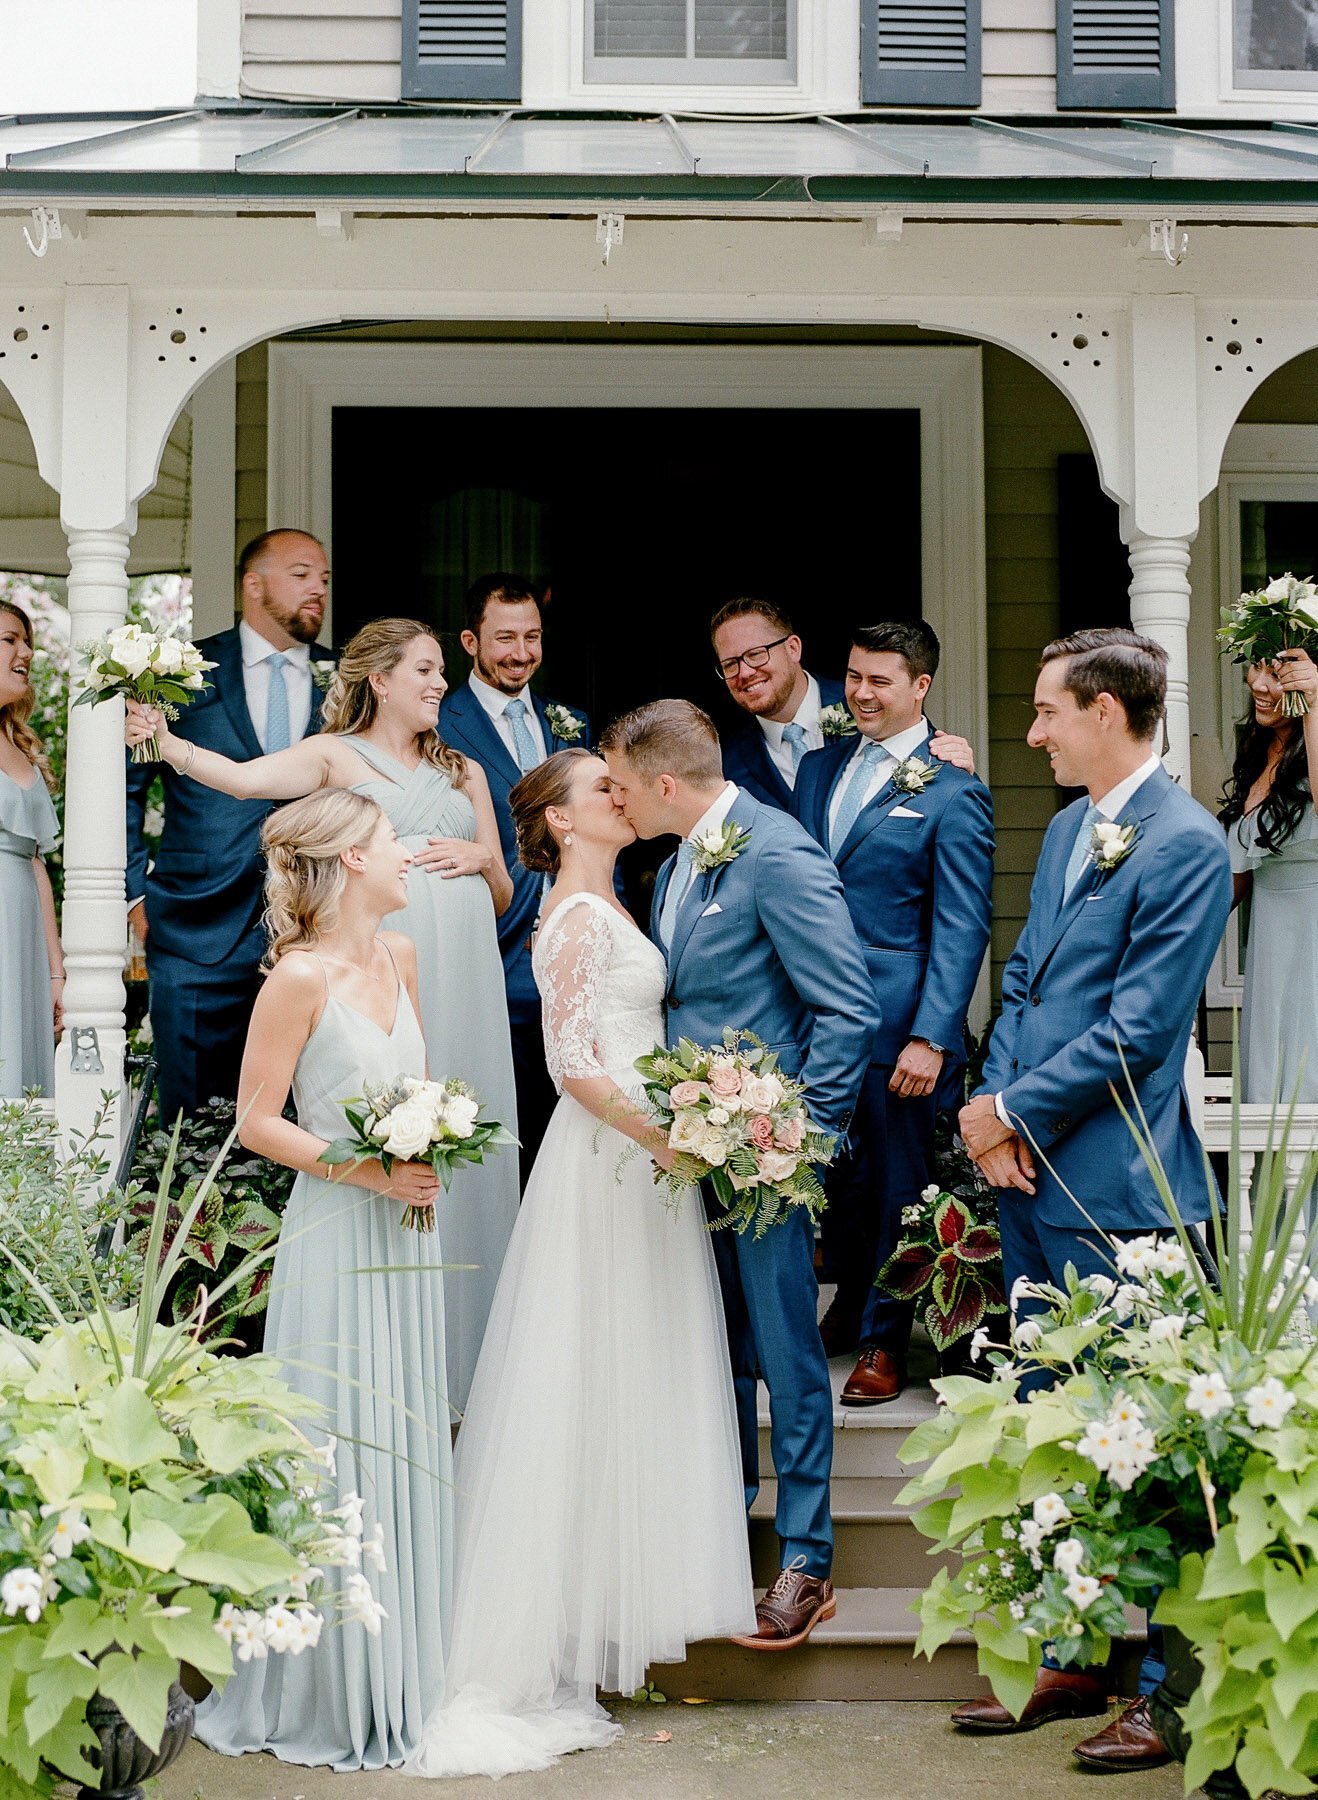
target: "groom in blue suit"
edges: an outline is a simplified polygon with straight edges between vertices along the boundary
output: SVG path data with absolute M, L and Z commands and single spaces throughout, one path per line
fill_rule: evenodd
M 994 1030 L 981 1088 L 959 1117 L 966 1146 L 999 1195 L 1005 1279 L 1062 1285 L 1068 1261 L 1082 1276 L 1112 1273 L 1109 1239 L 1170 1230 L 1170 1220 L 1117 1100 L 1142 1115 L 1184 1220 L 1203 1221 L 1217 1204 L 1183 1082 L 1186 1054 L 1201 992 L 1230 911 L 1232 883 L 1225 840 L 1216 821 L 1162 769 L 1155 747 L 1165 708 L 1167 657 L 1161 646 L 1125 628 L 1083 631 L 1046 646 L 1035 690 L 1030 746 L 1047 750 L 1058 785 L 1089 791 L 1054 817 L 1040 851 L 1027 922 L 1004 973 L 1002 1014 Z M 1106 1711 L 1105 1671 L 1062 1671 L 1045 1663 L 1019 1723 L 993 1700 L 971 1702 L 952 1716 L 969 1730 L 1005 1731 Z M 1104 1768 L 1148 1766 L 1168 1758 L 1148 1715 L 1148 1697 L 1163 1674 L 1156 1633 L 1151 1633 L 1137 1698 L 1120 1718 L 1076 1748 L 1083 1762 Z M 1041 1302 L 1025 1298 L 1020 1312 L 1039 1310 Z
M 640 708 L 609 726 L 601 742 L 619 804 L 641 838 L 675 834 L 682 840 L 656 881 L 651 929 L 668 962 L 668 1039 L 716 1045 L 727 1027 L 749 1030 L 776 1052 L 786 1073 L 806 1080 L 810 1113 L 823 1131 L 845 1138 L 878 1020 L 868 975 L 833 864 L 795 822 L 725 780 L 717 734 L 709 717 L 689 702 L 665 699 Z M 757 1370 L 769 1390 L 782 1571 L 757 1606 L 757 1635 L 735 1642 L 773 1651 L 801 1643 L 836 1607 L 831 1580 L 833 1537 L 829 1498 L 832 1445 L 832 1394 L 818 1326 L 811 1223 L 801 1208 L 759 1238 L 725 1229 L 713 1235 L 728 1328 L 748 1508 L 758 1491 Z M 727 824 L 749 834 L 740 852 L 722 866 L 699 872 L 695 839 Z
M 915 1205 L 928 1182 L 939 1097 L 960 1088 L 965 1061 L 967 1011 L 989 940 L 994 846 L 992 797 L 974 773 L 935 759 L 923 704 L 939 664 L 939 641 L 929 625 L 917 620 L 856 628 L 848 661 L 845 696 L 858 733 L 804 757 L 793 799 L 793 813 L 836 863 L 853 923 L 863 945 L 882 1025 L 873 1045 L 848 1154 L 831 1173 L 824 1221 L 825 1279 L 836 1278 L 839 1292 L 829 1315 L 859 1344 L 859 1359 L 841 1394 L 843 1405 L 869 1406 L 896 1399 L 904 1386 L 913 1307 L 876 1289 L 875 1278 L 898 1247 L 903 1207 Z
M 530 941 L 539 914 L 544 882 L 519 862 L 508 794 L 520 778 L 561 748 L 590 745 L 590 725 L 585 714 L 536 697 L 528 685 L 543 661 L 543 627 L 537 594 L 525 578 L 503 571 L 478 578 L 466 595 L 466 622 L 460 641 L 474 663 L 469 680 L 445 695 L 437 724 L 442 738 L 482 766 L 489 782 L 505 862 L 513 882 L 513 899 L 496 926 L 504 968 L 517 1097 L 521 1179 L 524 1188 L 557 1098 L 546 1067 L 541 1018 L 541 1001 L 532 971 Z
M 236 799 L 178 776 L 166 763 L 130 764 L 127 775 L 127 888 L 130 921 L 145 945 L 161 1117 L 170 1126 L 180 1111 L 189 1115 L 212 1096 L 236 1098 L 240 1065 L 267 940 L 262 923 L 264 866 L 259 837 L 271 803 Z M 319 730 L 323 684 L 314 671 L 334 658 L 314 642 L 323 623 L 329 578 L 324 549 L 314 537 L 295 529 L 265 532 L 243 548 L 238 565 L 240 624 L 199 643 L 201 654 L 216 665 L 207 675 L 208 686 L 172 726 L 175 735 L 237 760 L 251 760 Z M 144 830 L 148 793 L 158 773 L 165 784 L 165 824 L 150 872 Z

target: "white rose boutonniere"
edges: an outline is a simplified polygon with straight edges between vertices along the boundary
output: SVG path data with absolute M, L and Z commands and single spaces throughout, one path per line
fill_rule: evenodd
M 700 875 L 729 864 L 741 854 L 750 840 L 751 832 L 728 821 L 720 827 L 711 827 L 695 840 L 694 868 Z
M 585 729 L 585 721 L 562 705 L 552 704 L 545 707 L 545 715 L 553 737 L 556 741 L 570 745 L 579 742 Z
M 941 772 L 942 764 L 926 762 L 913 754 L 897 764 L 891 775 L 892 786 L 899 792 L 909 795 L 918 795 L 935 780 Z
M 826 741 L 832 741 L 855 736 L 858 730 L 854 718 L 845 704 L 836 703 L 822 708 L 819 714 L 819 727 Z
M 1140 826 L 1135 822 L 1121 824 L 1114 821 L 1100 820 L 1093 826 L 1089 849 L 1089 860 L 1102 877 L 1111 874 L 1132 851 L 1140 833 Z
M 314 685 L 322 694 L 328 692 L 337 672 L 337 661 L 332 658 L 312 659 L 309 664 L 311 677 Z

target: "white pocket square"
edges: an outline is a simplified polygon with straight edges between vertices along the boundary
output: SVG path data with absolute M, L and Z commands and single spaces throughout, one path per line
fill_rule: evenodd
M 922 819 L 925 815 L 902 805 L 896 805 L 888 816 L 895 817 Z
M 715 901 L 710 904 L 702 913 L 699 917 L 706 918 L 721 913 L 722 909 L 719 903 Z

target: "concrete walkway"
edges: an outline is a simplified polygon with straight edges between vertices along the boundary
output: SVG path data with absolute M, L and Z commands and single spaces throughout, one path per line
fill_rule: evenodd
M 968 1740 L 949 1727 L 947 1705 L 906 1702 L 769 1704 L 714 1702 L 709 1704 L 625 1705 L 617 1709 L 626 1736 L 610 1749 L 577 1754 L 544 1773 L 507 1777 L 496 1785 L 484 1779 L 449 1781 L 432 1790 L 444 1800 L 665 1800 L 967 1800 L 1100 1800 L 1155 1800 L 1180 1800 L 1182 1775 L 1177 1765 L 1111 1779 L 1083 1770 L 1070 1755 L 1070 1746 L 1102 1721 L 1057 1724 L 1020 1736 Z M 160 1782 L 160 1800 L 413 1800 L 428 1790 L 396 1773 L 350 1776 L 288 1767 L 265 1755 L 226 1760 L 194 1744 Z

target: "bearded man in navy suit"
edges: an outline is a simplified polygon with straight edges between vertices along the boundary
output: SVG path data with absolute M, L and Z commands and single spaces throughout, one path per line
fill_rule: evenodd
M 1232 887 L 1227 844 L 1217 822 L 1164 771 L 1155 748 L 1165 709 L 1168 657 L 1160 645 L 1126 628 L 1083 630 L 1043 650 L 1028 743 L 1047 752 L 1057 784 L 1088 791 L 1054 817 L 1040 850 L 1026 925 L 1003 974 L 1001 1015 L 994 1030 L 980 1090 L 960 1114 L 961 1137 L 986 1177 L 1000 1189 L 999 1216 L 1006 1281 L 1063 1286 L 1068 1263 L 1081 1278 L 1112 1273 L 1114 1240 L 1172 1228 L 1163 1201 L 1117 1100 L 1141 1120 L 1186 1222 L 1202 1222 L 1218 1203 L 1184 1082 L 1186 1054 L 1201 992 L 1230 911 Z M 1106 1712 L 1109 1682 L 1103 1670 L 1062 1670 L 1047 1658 L 1018 1722 L 994 1700 L 971 1701 L 952 1716 L 964 1729 L 1001 1732 Z M 1121 1716 L 1075 1749 L 1083 1763 L 1104 1768 L 1138 1768 L 1169 1760 L 1149 1715 L 1148 1698 L 1163 1675 L 1158 1633 L 1152 1627 L 1136 1699 Z M 1027 1292 L 1020 1312 L 1039 1311 L 1042 1303 Z M 1022 1385 L 1043 1385 L 1043 1371 L 1031 1371 Z
M 794 792 L 793 813 L 836 863 L 854 928 L 862 944 L 882 1025 L 873 1043 L 847 1154 L 830 1173 L 823 1229 L 825 1274 L 836 1277 L 839 1292 L 825 1319 L 827 1348 L 859 1346 L 859 1358 L 840 1396 L 844 1406 L 870 1406 L 896 1399 L 904 1386 L 913 1307 L 876 1289 L 875 1278 L 899 1245 L 903 1208 L 915 1204 L 930 1178 L 936 1110 L 950 1092 L 959 1095 L 966 1054 L 966 1015 L 989 941 L 994 846 L 992 797 L 973 772 L 935 760 L 924 702 L 940 661 L 939 641 L 927 623 L 887 622 L 855 629 L 847 667 L 846 700 L 858 734 L 805 756 Z
M 536 590 L 520 575 L 498 571 L 477 579 L 466 596 L 466 622 L 460 641 L 474 663 L 468 682 L 448 692 L 441 705 L 437 729 L 444 740 L 475 760 L 487 774 L 505 862 L 513 881 L 513 899 L 496 926 L 505 975 L 517 1097 L 521 1176 L 524 1187 L 557 1098 L 546 1066 L 541 1018 L 541 1003 L 531 966 L 531 938 L 539 913 L 545 880 L 520 864 L 508 795 L 520 778 L 561 748 L 590 745 L 590 726 L 585 714 L 531 694 L 529 685 L 543 659 L 543 625 Z
M 145 946 L 161 1116 L 170 1126 L 179 1113 L 190 1114 L 212 1096 L 236 1098 L 240 1065 L 267 940 L 262 921 L 265 866 L 259 839 L 271 802 L 237 799 L 182 778 L 165 763 L 130 764 L 127 776 L 127 887 L 130 922 Z M 323 547 L 309 533 L 283 527 L 261 534 L 240 553 L 237 576 L 242 618 L 237 626 L 200 642 L 201 654 L 214 664 L 206 686 L 172 728 L 175 735 L 238 760 L 251 760 L 319 730 L 322 687 L 314 671 L 333 657 L 314 643 L 324 618 L 330 576 Z M 148 792 L 157 773 L 164 781 L 166 819 L 151 870 L 143 830 Z

